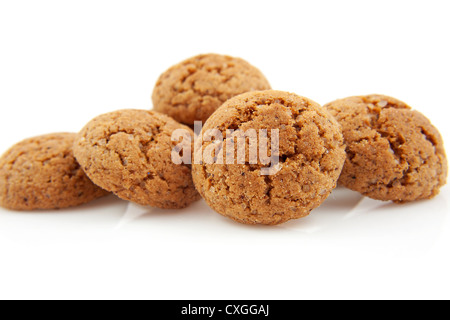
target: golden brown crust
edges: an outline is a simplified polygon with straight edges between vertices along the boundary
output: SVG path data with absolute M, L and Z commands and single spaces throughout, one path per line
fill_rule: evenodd
M 139 110 L 120 110 L 97 117 L 87 124 L 78 135 L 74 147 L 75 155 L 88 176 L 97 184 L 103 188 L 114 193 L 121 198 L 135 203 L 163 208 L 183 208 L 200 198 L 193 185 L 190 166 L 182 164 L 178 165 L 174 164 L 171 159 L 172 148 L 178 143 L 171 141 L 172 132 L 177 129 L 185 129 L 193 136 L 191 129 L 178 123 L 166 115 L 151 111 Z
M 368 95 L 351 97 L 334 101 L 325 106 L 341 125 L 347 149 L 347 159 L 338 183 L 374 199 L 401 202 L 432 198 L 439 193 L 439 188 L 446 183 L 447 171 L 447 161 L 441 135 L 425 116 L 418 112 L 413 110 L 406 104 L 394 98 L 380 95 Z
M 280 169 L 275 175 L 261 176 L 261 169 L 268 166 L 258 161 L 258 164 L 249 164 L 248 152 L 246 152 L 246 164 L 193 164 L 193 174 L 195 185 L 208 204 L 219 213 L 239 222 L 249 224 L 278 224 L 289 220 L 306 216 L 324 201 L 335 187 L 345 159 L 345 154 L 342 135 L 338 124 L 329 114 L 316 103 L 308 99 L 286 92 L 270 90 L 266 91 L 246 93 L 229 100 L 216 111 L 205 124 L 202 135 L 208 130 L 216 128 L 224 132 L 228 129 L 246 131 L 250 129 L 278 129 L 280 142 L 279 149 Z M 196 157 L 212 143 L 203 141 L 202 145 L 196 145 Z M 226 149 L 226 137 L 221 147 Z
M 2 207 L 14 210 L 55 209 L 80 205 L 100 197 L 105 196 L 107 192 L 94 185 L 85 174 L 73 156 L 72 147 L 76 133 L 56 133 L 27 139 L 15 145 L 0 158 L 0 203 Z
M 169 115 L 179 122 L 191 125 L 197 120 L 204 123 L 215 110 L 228 99 L 245 92 L 270 89 L 270 84 L 261 72 L 243 59 L 217 54 L 203 54 L 188 59 L 172 67 L 162 74 L 158 80 L 154 89 L 152 97 L 155 110 Z

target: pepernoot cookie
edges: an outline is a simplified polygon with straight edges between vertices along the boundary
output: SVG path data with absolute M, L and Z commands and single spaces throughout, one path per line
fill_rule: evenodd
M 80 205 L 100 197 L 105 196 L 107 192 L 94 185 L 85 174 L 73 156 L 72 148 L 76 133 L 56 133 L 27 139 L 15 145 L 0 158 L 0 206 L 14 210 L 56 209 Z
M 243 59 L 217 54 L 203 54 L 188 59 L 172 67 L 162 74 L 158 80 L 154 89 L 152 97 L 155 110 L 167 114 L 182 123 L 192 125 L 196 120 L 205 122 L 213 112 L 227 100 L 235 96 L 245 92 L 270 89 L 270 84 L 261 72 Z
M 200 198 L 193 184 L 190 165 L 186 164 L 173 164 L 171 157 L 172 149 L 178 144 L 171 139 L 172 132 L 181 128 L 192 137 L 193 133 L 191 129 L 178 123 L 166 115 L 151 111 L 139 110 L 121 110 L 102 115 L 97 117 L 87 124 L 78 135 L 74 147 L 75 156 L 89 177 L 98 185 L 123 199 L 143 205 L 148 205 L 161 208 L 183 208 Z
M 401 202 L 432 198 L 439 193 L 439 188 L 446 183 L 447 171 L 447 161 L 441 135 L 425 116 L 419 112 L 411 109 L 407 104 L 391 97 L 380 95 L 368 95 L 351 97 L 334 101 L 324 106 L 341 124 L 346 145 L 347 157 L 339 183 L 346 187 L 359 192 L 374 199 Z
M 242 94 L 227 101 L 209 118 L 202 130 L 202 140 L 197 140 L 195 147 L 195 159 L 202 157 L 202 161 L 194 160 L 193 171 L 195 185 L 208 204 L 217 212 L 239 222 L 249 224 L 279 224 L 289 220 L 304 217 L 321 204 L 335 187 L 345 159 L 345 151 L 342 134 L 337 121 L 315 102 L 295 94 L 279 91 L 269 90 Z M 261 142 L 258 153 L 262 150 L 271 159 L 278 156 L 278 160 L 269 164 L 260 153 L 256 162 L 250 156 L 251 151 L 252 131 L 260 131 L 257 139 Z M 238 137 L 244 133 L 248 133 L 245 156 L 238 157 L 238 148 L 243 146 Z M 220 132 L 214 139 L 206 138 L 207 132 L 216 129 Z M 225 158 L 234 153 L 236 162 L 232 163 Z M 211 156 L 215 162 L 206 161 L 212 148 Z M 217 159 L 222 159 L 223 164 L 219 164 Z M 267 151 L 260 147 L 267 145 Z M 263 169 L 271 168 L 263 174 Z M 219 141 L 222 134 L 223 142 Z M 227 146 L 234 144 L 234 148 Z M 268 138 L 264 141 L 265 134 Z

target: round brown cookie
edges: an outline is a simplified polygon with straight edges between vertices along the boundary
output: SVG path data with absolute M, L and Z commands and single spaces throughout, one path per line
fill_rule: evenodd
M 162 74 L 158 80 L 154 89 L 152 97 L 155 110 L 169 115 L 179 122 L 191 125 L 197 120 L 204 123 L 215 110 L 227 100 L 239 94 L 251 91 L 270 89 L 270 84 L 261 72 L 243 59 L 217 54 L 203 54 L 188 59 L 172 67 Z
M 271 225 L 306 216 L 323 202 L 335 187 L 345 159 L 345 149 L 341 132 L 338 123 L 322 108 L 316 103 L 306 98 L 287 92 L 270 90 L 266 91 L 245 93 L 229 100 L 218 109 L 208 120 L 202 130 L 203 141 L 197 140 L 195 148 L 195 163 L 204 155 L 202 163 L 193 165 L 193 174 L 195 185 L 208 204 L 219 213 L 239 222 L 249 224 L 264 224 Z M 269 164 L 258 155 L 257 163 L 249 155 L 251 137 L 246 143 L 245 164 L 238 164 L 238 149 L 243 147 L 238 138 L 242 133 L 251 133 L 250 129 L 258 130 L 267 129 L 269 138 L 267 144 L 270 152 L 266 154 L 280 159 Z M 211 129 L 218 129 L 224 138 L 222 143 L 218 140 L 206 141 L 205 135 Z M 224 165 L 207 161 L 210 150 L 218 145 L 217 153 L 211 152 L 218 159 L 223 158 Z M 279 142 L 278 154 L 272 147 L 272 137 L 277 137 L 272 130 L 278 130 Z M 225 158 L 230 154 L 234 154 L 236 159 L 233 164 Z M 227 150 L 227 143 L 235 143 L 235 148 Z M 262 175 L 262 170 L 271 167 L 268 175 Z M 235 130 L 233 134 L 226 135 L 226 130 Z
M 380 95 L 368 95 L 351 97 L 334 101 L 325 106 L 341 125 L 347 149 L 347 158 L 339 182 L 344 186 L 374 199 L 401 202 L 432 198 L 439 193 L 439 188 L 446 183 L 447 171 L 447 161 L 441 135 L 425 116 L 418 112 L 413 110 L 406 104 L 394 98 Z
M 123 199 L 143 205 L 148 205 L 161 208 L 183 208 L 200 198 L 193 184 L 190 165 L 186 164 L 174 164 L 171 157 L 172 149 L 179 143 L 171 141 L 171 134 L 178 129 L 183 129 L 188 136 L 192 139 L 193 133 L 191 129 L 178 123 L 169 117 L 152 111 L 138 110 L 121 110 L 98 116 L 87 124 L 78 135 L 74 148 L 75 156 L 89 177 L 98 185 Z M 193 143 L 188 142 L 188 147 Z
M 80 205 L 100 197 L 105 196 L 107 192 L 94 185 L 85 174 L 73 156 L 72 147 L 76 133 L 56 133 L 27 139 L 15 145 L 0 158 L 0 203 L 2 207 L 14 210 L 55 209 Z

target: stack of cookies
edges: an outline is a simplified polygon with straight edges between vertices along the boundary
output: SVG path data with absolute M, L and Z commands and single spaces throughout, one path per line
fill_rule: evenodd
M 288 92 L 272 90 L 265 76 L 256 68 L 242 59 L 215 54 L 205 54 L 188 59 L 170 68 L 159 77 L 153 92 L 154 111 L 140 110 L 121 110 L 98 116 L 87 124 L 79 133 L 56 133 L 28 139 L 16 144 L 0 158 L 0 206 L 14 210 L 55 209 L 80 205 L 111 193 L 121 198 L 141 205 L 162 208 L 181 209 L 202 198 L 217 212 L 240 223 L 272 225 L 307 216 L 315 208 L 319 207 L 338 184 L 374 199 L 399 203 L 433 198 L 446 182 L 448 167 L 441 135 L 425 116 L 397 99 L 380 95 L 355 96 L 334 101 L 322 106 L 312 100 Z

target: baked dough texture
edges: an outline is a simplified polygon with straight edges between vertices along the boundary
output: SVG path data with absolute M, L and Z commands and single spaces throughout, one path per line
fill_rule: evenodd
M 130 109 L 112 112 L 97 117 L 87 124 L 78 135 L 74 147 L 75 156 L 89 177 L 98 185 L 125 200 L 131 201 L 141 205 L 147 205 L 166 209 L 173 208 L 183 208 L 200 198 L 193 184 L 190 165 L 186 164 L 177 165 L 172 162 L 171 155 L 172 149 L 179 143 L 171 141 L 172 131 L 179 129 L 185 129 L 192 138 L 193 134 L 191 129 L 178 123 L 166 115 L 151 111 Z
M 83 204 L 100 197 L 105 196 L 107 192 L 94 185 L 85 174 L 73 156 L 72 148 L 76 133 L 55 133 L 27 139 L 15 145 L 0 158 L 0 206 L 10 209 L 17 210 L 54 209 L 76 206 Z
M 337 120 L 341 125 L 346 145 L 347 158 L 340 178 L 339 183 L 348 188 L 359 192 L 374 199 L 398 202 L 405 202 L 431 198 L 437 195 L 440 189 L 446 182 L 448 167 L 442 137 L 438 131 L 423 114 L 410 108 L 407 104 L 391 97 L 381 95 L 352 96 L 329 103 L 325 107 Z
M 227 101 L 209 118 L 202 130 L 203 137 L 208 130 L 219 129 L 223 134 L 228 129 L 241 131 L 267 129 L 269 133 L 273 129 L 279 129 L 279 163 L 273 175 L 261 175 L 261 169 L 268 166 L 259 159 L 257 164 L 250 164 L 247 151 L 245 164 L 228 164 L 224 158 L 223 164 L 202 162 L 193 166 L 193 176 L 196 187 L 208 204 L 217 212 L 236 221 L 247 224 L 258 224 L 275 225 L 294 219 L 304 217 L 321 204 L 335 187 L 345 160 L 345 149 L 342 135 L 338 123 L 327 111 L 311 100 L 294 94 L 280 91 L 269 90 L 242 94 Z M 196 142 L 195 153 L 198 158 L 213 142 L 202 140 Z M 233 137 L 225 135 L 221 148 L 225 149 L 224 156 L 231 151 L 226 149 L 227 141 Z M 271 145 L 271 134 L 267 145 Z
M 152 97 L 155 110 L 169 115 L 179 122 L 190 125 L 197 121 L 205 122 L 213 112 L 227 100 L 239 94 L 251 91 L 270 89 L 270 84 L 262 73 L 243 59 L 217 54 L 203 54 L 188 59 L 172 67 L 162 74 L 155 85 Z

